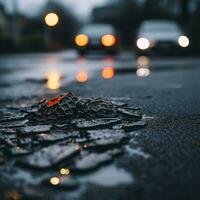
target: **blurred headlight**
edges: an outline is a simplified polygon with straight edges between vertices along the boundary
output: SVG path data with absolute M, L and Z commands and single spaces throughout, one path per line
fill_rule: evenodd
M 85 46 L 89 43 L 89 39 L 87 35 L 83 34 L 79 34 L 81 35 L 77 35 L 75 39 L 75 41 L 76 45 L 81 47 Z
M 102 35 L 101 43 L 102 41 L 102 45 L 107 47 L 114 46 L 116 43 L 116 37 L 113 35 L 104 35 L 103 37 Z
M 150 47 L 150 43 L 148 39 L 144 38 L 139 38 L 137 41 L 137 47 L 142 50 L 145 50 L 149 48 Z
M 189 46 L 190 42 L 188 37 L 186 36 L 181 36 L 178 38 L 178 42 L 180 46 L 184 48 Z

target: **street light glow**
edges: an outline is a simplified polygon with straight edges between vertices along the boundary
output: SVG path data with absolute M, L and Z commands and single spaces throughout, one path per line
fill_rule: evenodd
M 57 25 L 59 21 L 59 18 L 57 14 L 55 13 L 48 13 L 45 17 L 45 22 L 48 26 L 52 27 Z

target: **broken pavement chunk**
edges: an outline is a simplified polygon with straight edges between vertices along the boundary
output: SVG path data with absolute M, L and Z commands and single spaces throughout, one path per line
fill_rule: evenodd
M 17 156 L 29 154 L 31 152 L 28 150 L 23 148 L 16 146 L 18 147 L 14 147 L 10 149 L 10 152 L 12 156 Z
M 18 129 L 21 134 L 24 134 L 37 133 L 35 134 L 40 133 L 49 132 L 51 130 L 52 126 L 53 125 L 37 125 L 35 126 L 31 126 L 23 127 Z
M 104 153 L 99 154 L 95 153 L 90 153 L 92 154 L 89 154 L 83 157 L 82 158 L 77 160 L 75 164 L 75 169 L 79 171 L 86 171 L 94 169 L 100 166 L 101 165 L 106 163 L 112 161 L 113 158 L 112 157 L 110 154 Z
M 16 132 L 16 130 L 15 129 L 7 128 L 1 128 L 0 131 L 0 133 L 7 134 L 15 134 Z
M 100 139 L 113 137 L 120 136 L 124 136 L 125 138 L 125 134 L 124 130 L 120 130 L 106 129 L 102 129 L 100 130 L 88 130 L 87 132 L 88 136 L 91 140 L 95 140 Z
M 69 177 L 62 178 L 61 182 L 59 186 L 59 188 L 66 190 L 71 190 L 76 189 L 79 185 L 79 184 L 77 180 L 73 178 L 68 176 Z
M 97 128 L 109 127 L 116 124 L 121 122 L 122 121 L 118 118 L 99 118 L 101 119 L 87 120 L 83 119 L 73 120 L 72 123 L 76 128 L 80 129 L 84 129 L 89 130 Z
M 121 107 L 127 106 L 127 103 L 122 102 L 118 101 L 111 101 L 111 102 L 114 106 Z
M 120 149 L 113 149 L 106 152 L 108 153 L 108 154 L 113 156 L 117 156 L 121 154 L 122 154 L 122 150 Z
M 74 144 L 71 144 L 63 146 L 59 145 L 54 145 L 47 147 L 43 148 L 24 158 L 19 162 L 21 163 L 28 166 L 40 169 L 50 168 L 64 160 L 68 159 L 75 155 L 75 154 L 79 152 L 79 148 L 76 147 L 78 146 Z
M 12 147 L 17 145 L 17 136 L 14 134 L 4 134 L 0 133 L 0 143 L 2 143 L 6 145 L 7 146 L 8 146 Z
M 103 117 L 108 118 L 115 118 L 117 115 L 117 108 L 120 107 L 127 105 L 121 102 L 117 103 L 117 102 L 113 103 L 110 101 L 106 100 L 102 98 L 80 98 L 69 92 L 70 93 L 65 93 L 60 95 L 55 98 L 51 99 L 44 99 L 39 102 L 39 103 L 32 106 L 29 113 L 31 115 L 28 117 L 33 117 L 34 119 L 38 121 L 45 120 L 52 120 L 63 119 L 68 120 L 75 119 L 87 116 L 87 117 L 92 119 L 95 118 L 99 118 Z
M 22 137 L 24 138 L 20 138 L 18 141 L 19 145 L 22 146 L 27 146 L 31 144 L 32 144 L 32 138 L 30 137 Z
M 8 113 L 4 115 L 3 116 L 0 120 L 0 122 L 4 122 L 13 121 L 22 120 L 28 115 L 25 113 Z
M 77 131 L 72 131 L 74 132 L 64 133 L 53 133 L 47 134 L 45 133 L 39 134 L 36 136 L 38 141 L 43 142 L 54 142 L 63 140 L 73 137 L 78 137 L 79 132 Z
M 90 148 L 94 148 L 96 150 L 102 149 L 103 150 L 111 149 L 116 147 L 120 147 L 123 141 L 124 141 L 128 138 L 125 136 L 116 136 L 118 135 L 110 137 L 109 138 L 105 138 L 97 140 L 96 140 L 92 142 L 87 145 L 89 149 Z
M 137 119 L 141 119 L 142 117 L 143 116 L 139 114 L 134 111 L 130 108 L 117 108 L 118 113 L 119 113 L 125 117 Z
M 18 121 L 14 121 L 4 122 L 0 123 L 0 128 L 12 128 L 21 127 L 25 126 L 28 122 L 30 120 L 22 120 Z
M 143 128 L 148 124 L 144 121 L 136 121 L 138 122 L 127 123 L 123 123 L 119 125 L 114 126 L 113 128 L 116 129 L 124 129 L 126 131 L 135 131 Z

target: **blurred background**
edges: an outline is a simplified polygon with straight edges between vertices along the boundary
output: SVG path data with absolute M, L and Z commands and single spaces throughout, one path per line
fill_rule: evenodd
M 108 195 L 113 199 L 163 199 L 194 199 L 199 193 L 199 153 L 200 141 L 199 137 L 200 101 L 200 0 L 0 0 L 0 151 L 0 200 L 2 194 L 6 196 L 5 200 L 40 199 L 46 199 L 51 196 L 55 200 L 66 199 L 107 199 Z M 140 124 L 129 124 L 130 120 L 125 120 L 126 134 L 121 134 L 118 124 L 112 131 L 95 132 L 91 138 L 85 128 L 78 134 L 71 133 L 67 122 L 63 125 L 57 118 L 53 124 L 55 131 L 44 133 L 41 125 L 47 121 L 40 121 L 37 127 L 30 128 L 31 137 L 28 131 L 18 131 L 18 127 L 26 129 L 32 124 L 32 117 L 26 118 L 26 108 L 36 104 L 44 97 L 51 98 L 70 91 L 81 97 L 102 97 L 111 101 L 117 105 L 131 105 L 144 114 L 142 119 L 148 122 L 148 126 L 142 131 L 135 132 L 135 127 L 144 127 Z M 41 163 L 52 162 L 43 160 L 43 156 L 53 161 L 57 154 L 54 148 L 44 156 L 40 148 L 59 143 L 65 144 L 65 139 L 67 144 L 78 144 L 81 152 L 68 162 L 68 156 L 58 167 L 53 165 L 44 170 Z M 18 162 L 18 158 L 23 160 L 26 155 L 39 166 L 28 167 Z M 118 111 L 128 118 L 135 115 L 125 113 L 130 108 L 125 106 L 124 111 Z M 127 145 L 121 142 L 120 135 L 125 135 Z M 85 117 L 80 123 L 91 124 Z M 120 153 L 120 157 L 115 160 L 111 157 Z M 79 188 L 72 193 L 69 192 L 74 186 Z M 66 104 L 74 110 L 70 100 Z M 130 140 L 126 138 L 128 133 L 130 128 Z M 18 115 L 25 110 L 25 116 Z M 82 164 L 76 166 L 76 160 Z M 93 140 L 99 147 L 93 145 Z M 51 190 L 45 190 L 49 185 Z M 98 128 L 99 118 L 96 123 Z M 104 124 L 107 119 L 102 119 Z M 66 180 L 69 174 L 69 182 Z
M 138 46 L 137 43 L 138 36 L 143 22 L 150 19 L 169 20 L 175 23 L 187 37 L 189 43 L 187 53 L 196 54 L 200 53 L 200 30 L 199 26 L 200 22 L 200 0 L 113 0 L 56 0 L 0 0 L 0 53 L 21 52 L 32 52 L 53 51 L 57 50 L 77 48 L 78 45 L 74 44 L 74 38 L 86 24 L 108 24 L 112 26 L 118 36 L 120 43 L 120 49 L 134 50 Z M 162 25 L 162 20 L 158 22 Z M 184 41 L 183 37 L 183 43 L 188 41 Z

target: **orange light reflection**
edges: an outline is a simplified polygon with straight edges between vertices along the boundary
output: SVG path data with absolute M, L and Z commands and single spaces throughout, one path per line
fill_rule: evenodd
M 61 76 L 60 72 L 56 71 L 49 71 L 47 75 L 47 85 L 48 89 L 52 90 L 56 90 L 60 88 L 61 86 Z
M 84 83 L 88 81 L 88 75 L 87 71 L 83 70 L 82 70 L 78 71 L 78 72 L 76 76 L 76 78 L 77 82 L 82 83 Z
M 149 58 L 146 56 L 140 56 L 137 58 L 137 62 L 139 66 L 148 66 L 150 62 Z
M 115 60 L 110 56 L 106 57 L 104 60 L 104 64 L 107 66 L 113 66 L 115 64 Z
M 105 79 L 110 79 L 114 77 L 115 75 L 115 71 L 113 67 L 104 67 L 102 71 L 102 77 Z
M 5 192 L 4 199 L 5 200 L 22 200 L 22 195 L 21 195 L 18 193 L 14 191 L 10 191 L 12 192 Z

